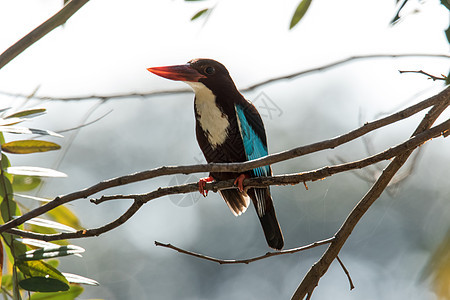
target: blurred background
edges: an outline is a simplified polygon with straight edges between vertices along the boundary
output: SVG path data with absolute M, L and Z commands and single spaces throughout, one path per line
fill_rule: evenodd
M 87 97 L 91 95 L 108 95 L 184 89 L 188 86 L 151 75 L 146 67 L 180 64 L 197 57 L 213 58 L 226 65 L 239 89 L 264 80 L 320 66 L 356 55 L 385 54 L 449 54 L 448 42 L 444 33 L 449 23 L 448 10 L 438 1 L 408 1 L 397 24 L 389 25 L 398 9 L 394 0 L 372 1 L 314 1 L 304 18 L 290 31 L 289 23 L 299 1 L 132 1 L 96 0 L 88 3 L 63 26 L 50 33 L 8 64 L 0 73 L 0 92 L 28 95 L 37 89 L 36 96 L 49 96 L 55 99 L 46 101 L 1 95 L 1 105 L 16 108 L 45 107 L 49 112 L 26 125 L 57 131 L 75 127 L 102 117 L 99 121 L 75 131 L 63 133 L 64 139 L 54 140 L 64 147 L 61 151 L 24 156 L 9 155 L 12 165 L 31 165 L 57 169 L 68 174 L 69 178 L 47 180 L 41 188 L 30 193 L 42 197 L 52 197 L 85 188 L 105 179 L 166 165 L 185 165 L 205 162 L 195 139 L 193 104 L 193 93 L 101 100 Z M 220 265 L 154 246 L 155 240 L 222 259 L 241 259 L 260 255 L 269 251 L 253 208 L 236 219 L 218 194 L 210 193 L 206 199 L 197 194 L 160 198 L 147 204 L 126 224 L 99 237 L 71 241 L 87 249 L 82 257 L 62 258 L 60 270 L 92 278 L 100 282 L 99 287 L 88 287 L 79 299 L 288 299 L 312 264 L 320 258 L 325 246 L 300 253 L 271 258 L 245 265 Z M 314 299 L 438 299 L 429 267 L 436 249 L 443 246 L 450 223 L 450 144 L 445 139 L 436 139 L 422 147 L 413 172 L 406 180 L 388 189 L 362 219 L 339 255 L 350 273 L 356 287 L 352 292 L 340 266 L 335 261 L 314 292 Z M 270 154 L 330 138 L 354 129 L 367 122 L 413 104 L 439 92 L 444 86 L 443 81 L 433 81 L 420 74 L 399 74 L 399 70 L 422 70 L 438 76 L 449 72 L 449 58 L 425 57 L 363 59 L 289 80 L 284 80 L 265 85 L 245 94 L 258 108 L 265 122 Z M 371 186 L 370 180 L 361 180 L 361 176 L 372 178 L 377 168 L 369 168 L 337 175 L 303 186 L 271 187 L 279 221 L 285 237 L 285 248 L 297 247 L 333 236 L 355 205 Z M 360 139 L 337 148 L 273 165 L 274 174 L 281 174 L 313 170 L 339 160 L 352 161 L 369 155 L 366 145 L 371 143 L 373 154 L 407 139 L 423 116 L 422 114 L 369 134 L 366 144 Z M 62 8 L 61 0 L 30 1 L 0 1 L 0 48 L 5 49 Z M 68 205 L 79 217 L 84 228 L 99 226 L 118 217 L 131 204 L 126 201 L 109 202 L 96 206 L 83 199 Z M 145 193 L 162 186 L 195 181 L 208 174 L 193 174 L 189 176 L 168 176 L 111 190 L 106 194 Z M 199 10 L 213 7 L 212 12 L 194 21 L 189 21 Z M 82 101 L 60 101 L 57 97 L 86 96 Z

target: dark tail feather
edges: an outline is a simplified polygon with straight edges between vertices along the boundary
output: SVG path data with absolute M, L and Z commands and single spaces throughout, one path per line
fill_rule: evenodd
M 223 190 L 219 191 L 221 195 L 227 204 L 234 215 L 236 216 L 240 215 L 245 212 L 249 204 L 250 200 L 247 196 L 242 193 L 241 193 L 237 190 L 229 189 L 227 190 Z
M 283 236 L 278 222 L 276 216 L 275 211 L 272 206 L 270 210 L 266 211 L 262 217 L 259 217 L 268 245 L 272 248 L 279 250 L 283 249 L 284 243 Z
M 282 249 L 284 245 L 284 241 L 283 237 L 276 215 L 269 189 L 264 189 L 264 200 L 265 208 L 263 213 L 261 216 L 258 212 L 257 205 L 256 201 L 253 201 L 257 212 L 257 214 L 261 223 L 265 236 L 267 242 L 270 247 L 278 250 Z M 251 193 L 249 190 L 250 195 L 255 195 L 257 199 L 256 194 L 260 194 L 254 189 L 255 193 Z M 253 200 L 254 196 L 251 196 L 252 200 Z

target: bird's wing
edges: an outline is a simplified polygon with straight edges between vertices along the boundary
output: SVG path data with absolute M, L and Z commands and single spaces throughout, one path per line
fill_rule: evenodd
M 247 159 L 252 160 L 263 157 L 268 155 L 266 136 L 263 123 L 261 118 L 255 107 L 250 103 L 248 102 L 244 104 L 235 104 L 235 108 L 237 116 L 239 128 L 242 138 Z M 271 171 L 270 166 L 264 166 L 252 170 L 253 176 L 271 176 Z

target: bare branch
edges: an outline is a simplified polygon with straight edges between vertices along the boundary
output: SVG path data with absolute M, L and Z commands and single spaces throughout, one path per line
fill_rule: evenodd
M 79 125 L 74 127 L 56 131 L 59 134 L 71 131 L 78 130 L 85 127 L 89 126 L 101 120 L 111 113 L 113 110 L 111 109 L 99 117 L 94 120 L 93 120 L 89 122 L 85 122 L 86 118 L 84 118 L 83 123 Z
M 124 223 L 134 215 L 140 208 L 144 204 L 143 202 L 135 201 L 124 214 L 117 219 L 112 222 L 105 225 L 97 228 L 84 230 L 80 230 L 76 232 L 67 232 L 52 234 L 43 234 L 32 232 L 27 231 L 19 229 L 13 228 L 6 230 L 6 232 L 23 237 L 37 239 L 45 241 L 63 240 L 73 238 L 82 238 L 96 236 L 116 228 Z
M 75 200 L 85 198 L 109 188 L 160 176 L 181 173 L 207 172 L 216 171 L 241 172 L 314 152 L 335 147 L 358 137 L 370 131 L 407 117 L 433 104 L 448 105 L 450 98 L 450 86 L 440 93 L 428 99 L 392 115 L 365 125 L 351 132 L 329 140 L 271 155 L 261 159 L 242 163 L 193 165 L 189 166 L 163 167 L 107 180 L 99 183 L 88 188 L 55 198 L 54 200 L 0 226 L 0 233 L 17 226 L 32 218 L 43 214 L 56 207 Z M 275 178 L 258 178 L 246 179 L 243 183 L 249 186 L 256 184 L 266 185 L 275 184 L 292 184 L 292 180 L 298 183 L 327 177 L 335 173 L 363 167 L 377 162 L 383 159 L 388 159 L 405 151 L 417 147 L 427 140 L 449 131 L 447 121 L 427 131 L 422 133 L 395 147 L 360 161 L 332 167 L 326 167 L 314 172 L 284 176 L 279 176 Z M 46 238 L 46 240 L 52 240 L 90 236 L 95 236 L 110 228 L 114 228 L 126 221 L 128 217 L 138 210 L 137 205 L 143 203 L 139 197 L 143 195 L 136 195 L 134 204 L 127 213 L 115 221 L 102 227 L 85 232 L 72 234 L 68 233 L 58 234 Z M 189 185 L 173 187 L 158 190 L 145 195 L 145 201 L 173 193 L 192 192 L 198 187 L 194 184 Z M 234 183 L 224 181 L 205 185 L 205 189 L 216 191 L 222 188 L 230 188 Z
M 36 42 L 54 29 L 63 24 L 75 13 L 85 4 L 90 0 L 71 0 L 59 11 L 54 15 L 25 36 L 5 51 L 0 55 L 0 69 L 7 64 L 30 46 Z M 35 98 L 35 95 L 32 95 L 32 98 Z
M 350 275 L 347 269 L 339 257 L 340 256 L 336 256 L 336 258 L 344 272 L 348 279 L 350 287 L 350 290 L 353 290 L 355 287 L 353 283 Z
M 291 79 L 300 76 L 313 72 L 317 72 L 321 71 L 354 61 L 359 60 L 368 59 L 391 58 L 419 57 L 425 57 L 446 58 L 450 58 L 450 55 L 444 54 L 375 54 L 373 55 L 359 55 L 353 56 L 340 60 L 324 65 L 320 67 L 313 68 L 295 73 L 290 75 L 277 77 L 260 82 L 251 86 L 247 87 L 244 91 L 250 91 L 264 85 L 278 81 L 283 80 Z
M 443 58 L 446 59 L 450 58 L 450 55 L 444 54 L 373 54 L 371 55 L 361 55 L 353 56 L 340 60 L 321 66 L 269 79 L 253 84 L 245 88 L 238 89 L 242 92 L 249 92 L 268 84 L 283 80 L 288 80 L 312 73 L 322 71 L 357 60 L 368 59 L 393 58 L 418 57 Z M 149 92 L 137 93 L 126 93 L 106 95 L 89 95 L 70 97 L 42 96 L 33 95 L 33 99 L 45 101 L 45 100 L 62 101 L 79 101 L 92 99 L 109 100 L 116 99 L 114 100 L 134 98 L 152 98 L 150 97 L 178 94 L 191 93 L 192 89 L 187 89 L 165 90 L 158 90 Z M 30 96 L 28 95 L 17 93 L 12 93 L 4 91 L 0 91 L 0 94 L 12 97 L 18 97 L 25 98 Z
M 293 300 L 297 300 L 304 299 L 306 296 L 310 297 L 315 288 L 318 284 L 320 279 L 327 271 L 330 265 L 337 256 L 348 238 L 361 218 L 378 198 L 385 189 L 393 177 L 406 161 L 415 149 L 410 149 L 399 155 L 384 169 L 382 174 L 368 192 L 355 207 L 335 235 L 335 238 L 321 258 L 312 266 L 305 276 L 292 297 Z M 444 110 L 450 105 L 450 98 L 448 95 L 446 100 L 432 107 L 414 132 L 412 136 L 417 135 L 430 127 Z
M 99 235 L 120 226 L 133 216 L 136 211 L 145 203 L 160 197 L 175 194 L 198 192 L 198 187 L 197 183 L 191 183 L 169 187 L 161 188 L 145 194 L 103 196 L 99 199 L 90 201 L 97 204 L 110 200 L 125 199 L 134 199 L 133 205 L 120 217 L 116 220 L 110 223 L 98 228 L 83 230 L 73 233 L 62 233 L 46 235 L 42 234 L 36 234 L 12 228 L 17 226 L 32 218 L 42 214 L 58 206 L 71 201 L 89 196 L 84 194 L 88 189 L 59 197 L 52 201 L 0 226 L 0 232 L 6 231 L 6 232 L 27 237 L 48 241 L 75 238 L 82 238 Z M 443 132 L 450 131 L 450 119 L 411 138 L 403 143 L 370 157 L 349 163 L 328 167 L 324 167 L 320 169 L 308 172 L 288 175 L 281 175 L 269 177 L 262 177 L 245 179 L 243 182 L 246 187 L 257 187 L 273 185 L 278 185 L 297 184 L 302 182 L 320 180 L 335 174 L 346 171 L 367 166 L 382 160 L 389 159 L 416 148 L 431 138 L 440 136 Z M 217 191 L 224 189 L 235 188 L 233 179 L 230 180 L 210 183 L 206 183 L 205 190 Z
M 149 179 L 160 176 L 181 173 L 187 174 L 197 172 L 211 172 L 218 171 L 241 172 L 265 165 L 270 164 L 326 149 L 335 147 L 361 136 L 366 133 L 391 123 L 408 117 L 431 105 L 438 103 L 448 103 L 450 98 L 450 86 L 440 93 L 428 99 L 392 115 L 370 123 L 366 123 L 364 126 L 338 137 L 306 146 L 300 147 L 252 161 L 240 163 L 220 164 L 207 164 L 186 166 L 164 167 L 106 180 L 83 190 L 71 193 L 54 199 L 54 200 L 0 226 L 0 232 L 10 229 L 19 225 L 32 218 L 42 214 L 56 207 L 78 199 L 86 198 L 96 193 L 109 188 Z M 388 153 L 380 153 L 378 157 L 374 156 L 367 158 L 363 164 L 358 162 L 347 164 L 342 171 L 365 166 L 365 163 L 374 163 L 384 159 L 389 159 L 394 152 L 399 150 L 391 150 L 384 151 Z M 408 149 L 407 143 L 412 143 L 417 147 L 426 140 L 446 131 L 445 125 L 441 125 L 431 136 L 422 136 L 423 140 L 419 140 L 419 136 L 412 139 L 396 147 L 405 147 Z M 307 178 L 304 174 L 296 175 L 298 182 L 302 182 L 310 180 L 317 180 L 318 178 L 312 176 Z M 214 183 L 214 186 L 207 184 L 205 188 L 209 190 L 213 190 L 219 188 L 226 188 L 227 186 L 218 186 L 222 183 Z M 328 168 L 324 168 L 320 179 L 330 175 Z M 243 182 L 248 185 L 254 180 L 261 180 L 264 178 L 253 178 Z M 269 182 L 269 184 L 289 184 L 289 182 Z M 233 186 L 228 183 L 228 187 Z
M 399 70 L 400 75 L 401 74 L 406 73 L 415 73 L 422 74 L 427 76 L 434 81 L 438 80 L 442 80 L 445 81 L 446 79 L 446 77 L 445 76 L 441 74 L 441 77 L 440 77 L 433 75 L 430 74 L 422 70 L 414 71 L 403 70 Z
M 170 244 L 160 243 L 162 242 L 155 241 L 155 245 L 171 249 L 181 253 L 221 264 L 247 264 L 264 259 L 270 257 L 287 254 L 290 254 L 299 252 L 314 248 L 322 245 L 331 243 L 334 238 L 329 238 L 324 240 L 315 242 L 307 245 L 295 248 L 283 250 L 275 252 L 267 252 L 266 254 L 259 256 L 247 259 L 233 260 L 220 259 L 189 251 L 183 249 Z

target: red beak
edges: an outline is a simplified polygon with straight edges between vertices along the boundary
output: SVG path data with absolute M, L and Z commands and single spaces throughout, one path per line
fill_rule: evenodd
M 190 64 L 186 64 L 184 65 L 166 66 L 162 67 L 158 67 L 148 68 L 147 70 L 157 75 L 168 79 L 180 81 L 198 82 L 200 78 L 204 78 L 206 77 L 190 66 Z

